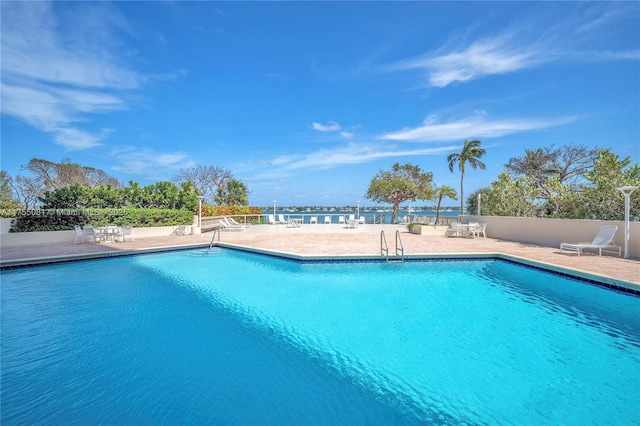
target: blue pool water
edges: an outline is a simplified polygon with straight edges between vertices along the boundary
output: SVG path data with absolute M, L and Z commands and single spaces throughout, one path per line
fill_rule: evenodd
M 640 424 L 640 298 L 499 260 L 395 263 L 301 263 L 229 250 L 202 249 L 2 271 L 1 294 L 1 424 L 351 424 Z

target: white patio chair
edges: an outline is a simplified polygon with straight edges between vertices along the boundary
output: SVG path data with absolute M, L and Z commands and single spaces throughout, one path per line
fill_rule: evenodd
M 332 216 L 328 215 L 324 217 L 324 224 L 331 224 L 331 217 Z
M 84 244 L 84 236 L 82 228 L 78 225 L 76 225 L 75 224 L 74 229 L 76 233 L 74 244 L 77 244 L 78 238 L 80 238 L 82 244 L 83 242 Z
M 317 216 L 311 216 L 310 219 L 310 224 L 317 224 L 318 221 Z
M 338 218 L 338 223 L 340 224 L 344 224 L 346 223 L 345 218 L 343 215 L 340 215 Z
M 485 230 L 486 232 L 487 223 L 480 223 L 471 231 L 473 234 L 474 238 L 476 238 L 480 236 L 481 233 L 483 237 L 485 239 L 486 239 L 486 235 Z
M 86 239 L 90 241 L 90 243 L 94 243 L 98 242 L 98 240 L 102 239 L 102 236 L 98 234 L 93 226 L 89 225 L 85 225 L 83 228 L 83 235 L 82 242 L 83 244 L 85 239 Z
M 121 231 L 119 237 L 121 242 L 125 241 L 126 236 L 130 236 L 131 237 L 131 241 L 134 241 L 134 235 L 133 226 L 131 225 L 124 225 L 121 229 Z
M 458 228 L 458 223 L 456 222 L 452 222 L 450 226 L 451 227 L 446 230 L 445 236 L 449 237 L 453 236 L 458 237 L 460 236 L 460 232 Z

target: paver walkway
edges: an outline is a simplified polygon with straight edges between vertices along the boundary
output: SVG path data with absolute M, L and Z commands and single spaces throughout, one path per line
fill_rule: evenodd
M 443 229 L 437 228 L 429 235 L 410 234 L 404 226 L 392 225 L 362 225 L 357 229 L 347 229 L 337 225 L 313 225 L 287 229 L 284 225 L 271 225 L 251 226 L 241 232 L 221 232 L 220 242 L 256 249 L 285 253 L 301 256 L 352 256 L 357 255 L 380 256 L 380 234 L 383 229 L 391 253 L 395 252 L 395 231 L 399 231 L 406 255 L 429 254 L 502 254 L 519 257 L 560 268 L 571 269 L 587 275 L 625 281 L 640 286 L 640 260 L 587 254 L 579 256 L 574 252 L 561 252 L 557 247 L 544 247 L 489 238 L 445 238 Z M 5 265 L 17 261 L 55 257 L 80 256 L 113 252 L 145 250 L 155 248 L 188 247 L 208 244 L 211 240 L 212 232 L 198 235 L 141 238 L 123 243 L 78 244 L 70 243 L 36 245 L 10 248 L 0 247 L 0 262 Z

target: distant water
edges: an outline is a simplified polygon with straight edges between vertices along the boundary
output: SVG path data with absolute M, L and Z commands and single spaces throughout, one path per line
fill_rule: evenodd
M 349 210 L 342 210 L 328 208 L 328 210 L 319 210 L 289 209 L 285 208 L 281 209 L 276 208 L 276 214 L 282 214 L 286 217 L 290 216 L 300 218 L 302 215 L 305 223 L 308 223 L 310 216 L 332 216 L 332 223 L 337 223 L 338 216 L 358 215 L 357 209 Z M 384 223 L 392 223 L 392 210 L 386 210 L 383 211 L 371 209 L 371 210 L 360 209 L 359 213 L 361 217 L 365 217 L 368 223 L 374 217 L 384 216 Z M 399 209 L 398 214 L 398 221 L 410 213 L 412 216 L 428 216 L 435 217 L 437 213 L 433 210 L 416 210 L 412 209 L 409 213 L 408 209 Z M 459 211 L 455 210 L 451 211 L 441 210 L 439 214 L 442 217 L 459 217 Z M 274 214 L 273 209 L 264 209 L 262 214 Z

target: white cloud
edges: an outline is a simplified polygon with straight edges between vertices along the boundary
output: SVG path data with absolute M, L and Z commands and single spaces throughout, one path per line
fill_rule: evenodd
M 401 141 L 424 142 L 441 142 L 458 141 L 470 138 L 487 138 L 498 137 L 514 133 L 553 127 L 566 124 L 576 120 L 576 115 L 552 120 L 534 119 L 490 119 L 486 114 L 478 113 L 471 116 L 454 121 L 446 122 L 440 122 L 437 116 L 428 116 L 423 125 L 415 128 L 406 128 L 399 131 L 385 134 L 379 137 L 380 139 Z
M 328 132 L 337 131 L 341 129 L 341 127 L 339 123 L 333 121 L 329 121 L 328 124 L 324 125 L 320 123 L 314 122 L 312 124 L 313 129 L 323 132 Z
M 635 6 L 625 9 L 617 5 L 609 11 L 607 5 L 590 5 L 585 8 L 577 6 L 572 13 L 559 19 L 552 19 L 548 16 L 529 16 L 527 20 L 513 22 L 510 27 L 495 35 L 479 37 L 472 40 L 468 37 L 452 38 L 444 44 L 437 48 L 417 57 L 399 61 L 387 67 L 388 71 L 407 70 L 423 70 L 428 87 L 444 87 L 454 83 L 464 83 L 487 76 L 505 74 L 535 67 L 545 63 L 558 60 L 575 59 L 598 61 L 617 60 L 638 60 L 640 55 L 638 50 L 615 51 L 615 47 L 598 50 L 589 49 L 585 50 L 580 46 L 597 38 L 599 45 L 605 45 L 607 35 L 620 19 L 625 19 L 624 9 L 628 15 L 638 14 Z
M 449 146 L 434 148 L 407 149 L 383 143 L 363 144 L 350 143 L 346 146 L 329 149 L 323 149 L 305 154 L 280 156 L 260 163 L 269 165 L 266 171 L 255 175 L 254 179 L 264 179 L 287 176 L 298 170 L 311 170 L 328 169 L 340 166 L 365 163 L 381 159 L 408 156 L 437 155 L 449 152 L 459 148 L 455 146 Z
M 59 20 L 51 2 L 1 2 L 3 21 L 0 48 L 2 52 L 2 113 L 22 121 L 44 132 L 52 133 L 55 142 L 69 150 L 87 149 L 95 146 L 110 133 L 104 130 L 94 133 L 78 128 L 79 123 L 88 121 L 90 114 L 104 113 L 127 108 L 126 92 L 132 89 L 139 89 L 149 78 L 130 69 L 115 58 L 122 57 L 122 45 L 115 40 L 115 30 L 127 31 L 126 21 L 109 5 L 73 4 L 73 24 L 69 26 Z
M 181 168 L 192 164 L 187 154 L 179 151 L 173 152 L 157 152 L 153 149 L 127 146 L 112 149 L 111 156 L 116 164 L 111 169 L 120 172 L 124 172 L 128 174 L 142 175 L 159 179 L 166 180 L 168 176 L 172 176 L 178 173 Z
M 429 86 L 444 87 L 455 82 L 466 82 L 489 75 L 507 73 L 534 66 L 553 59 L 551 52 L 536 44 L 518 44 L 512 34 L 506 33 L 497 37 L 481 39 L 467 45 L 450 49 L 446 47 L 432 53 L 428 53 L 420 57 L 399 62 L 391 66 L 390 70 L 419 69 L 426 71 Z
M 351 138 L 355 135 L 354 134 L 353 132 L 343 131 L 339 134 L 344 138 Z

